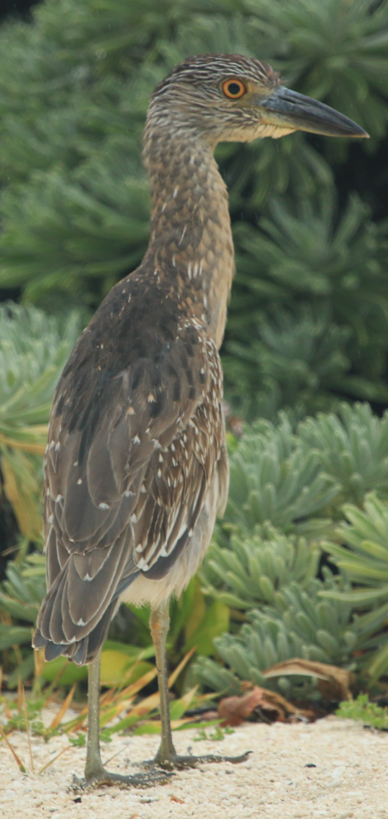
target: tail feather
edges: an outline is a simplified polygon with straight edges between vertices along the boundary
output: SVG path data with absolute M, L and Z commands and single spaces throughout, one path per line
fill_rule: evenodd
M 111 602 L 101 619 L 90 633 L 78 641 L 70 643 L 55 643 L 51 640 L 44 637 L 38 627 L 33 635 L 33 646 L 37 649 L 44 649 L 46 661 L 51 661 L 62 655 L 67 657 L 72 660 L 78 665 L 82 666 L 93 661 L 106 638 L 109 628 L 110 622 L 115 613 L 118 606 L 118 599 Z

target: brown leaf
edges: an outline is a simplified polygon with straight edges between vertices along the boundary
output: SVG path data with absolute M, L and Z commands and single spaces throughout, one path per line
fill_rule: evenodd
M 185 804 L 184 800 L 180 799 L 180 798 L 173 795 L 170 797 L 170 801 L 172 801 L 181 804 Z
M 17 754 L 6 735 L 2 727 L 0 727 L 0 731 L 3 737 L 17 764 L 19 768 L 22 773 L 26 773 L 26 769 Z
M 53 719 L 50 725 L 50 729 L 55 729 L 58 727 L 71 704 L 74 694 L 76 686 L 75 682 L 65 699 L 60 709 L 56 715 Z
M 309 718 L 311 714 L 306 711 L 302 711 L 290 703 L 283 697 L 275 692 L 254 685 L 253 688 L 245 695 L 225 698 L 220 701 L 218 708 L 218 716 L 223 720 L 222 725 L 236 726 L 241 724 L 244 720 L 251 716 L 256 709 L 262 715 L 270 722 L 279 721 L 285 721 L 291 717 L 302 715 Z
M 340 668 L 336 666 L 314 661 L 306 660 L 299 658 L 295 658 L 279 663 L 262 672 L 264 677 L 269 678 L 292 675 L 305 676 L 312 676 L 319 679 L 318 687 L 323 696 L 327 699 L 342 701 L 351 697 L 351 692 L 356 688 L 356 678 L 353 673 L 345 669 Z

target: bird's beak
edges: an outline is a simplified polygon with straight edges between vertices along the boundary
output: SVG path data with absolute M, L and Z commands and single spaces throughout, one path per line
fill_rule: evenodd
M 287 127 L 294 130 L 299 130 L 329 136 L 369 138 L 369 134 L 362 128 L 354 122 L 334 109 L 316 100 L 309 97 L 288 89 L 281 85 L 267 98 L 259 102 L 259 107 L 262 112 L 263 122 L 270 125 Z

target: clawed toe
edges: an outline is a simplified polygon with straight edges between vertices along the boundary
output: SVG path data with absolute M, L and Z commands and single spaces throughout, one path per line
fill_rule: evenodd
M 246 761 L 252 752 L 247 751 L 242 754 L 237 756 L 227 756 L 215 754 L 211 754 L 200 756 L 190 755 L 183 755 L 173 754 L 169 759 L 161 760 L 157 757 L 153 760 L 149 760 L 143 763 L 143 766 L 151 769 L 153 766 L 166 771 L 171 771 L 174 769 L 193 768 L 205 763 L 220 763 L 224 762 L 234 764 L 238 764 Z
M 72 790 L 75 792 L 86 791 L 105 786 L 115 786 L 121 788 L 127 788 L 131 787 L 140 788 L 146 788 L 167 783 L 170 777 L 174 775 L 172 772 L 161 770 L 154 767 L 145 773 L 141 773 L 130 775 L 122 775 L 110 772 L 103 769 L 86 779 L 79 779 L 75 776 L 73 777 Z

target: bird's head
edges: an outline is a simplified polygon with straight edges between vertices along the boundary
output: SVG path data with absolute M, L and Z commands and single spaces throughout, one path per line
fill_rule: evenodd
M 188 58 L 176 67 L 170 75 L 158 85 L 151 100 L 150 113 L 154 121 L 185 132 L 190 129 L 214 144 L 223 141 L 248 141 L 267 136 L 278 138 L 297 130 L 331 136 L 364 137 L 369 136 L 363 129 L 351 120 L 323 103 L 290 90 L 283 86 L 278 76 L 267 63 L 239 55 L 211 54 Z

